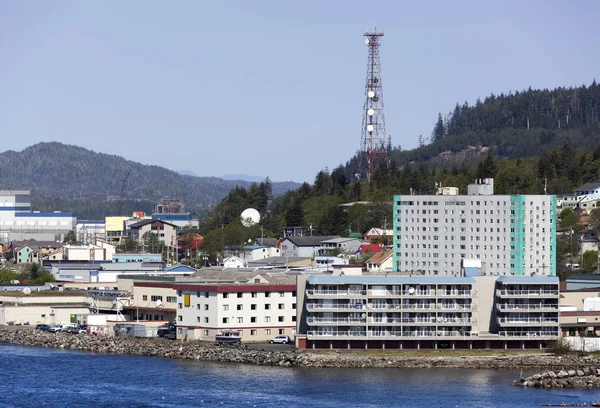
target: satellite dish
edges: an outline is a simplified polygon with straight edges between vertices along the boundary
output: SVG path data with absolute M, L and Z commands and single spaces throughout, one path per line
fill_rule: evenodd
M 374 126 L 370 124 L 367 126 L 367 130 L 370 132 L 372 132 L 374 130 Z
M 23 290 L 23 292 L 26 296 L 27 295 L 31 294 L 31 289 L 29 287 L 25 287 Z
M 408 291 L 409 295 L 410 293 L 411 295 L 415 293 L 415 288 L 413 287 L 409 287 Z
M 374 110 L 372 109 L 368 109 L 367 113 L 369 116 L 373 116 L 374 114 Z
M 377 102 L 379 100 L 378 96 L 375 96 L 371 99 L 375 102 Z
M 254 225 L 259 223 L 260 219 L 261 218 L 259 213 L 256 209 L 252 208 L 247 208 L 242 212 L 241 217 L 240 215 L 242 224 L 246 227 L 250 227 Z
M 365 40 L 365 44 L 368 45 L 370 44 L 370 41 L 367 37 Z
M 159 306 L 160 308 L 160 306 L 162 303 L 163 302 L 159 299 L 155 302 L 158 308 Z
M 372 91 L 368 91 L 368 96 L 369 98 L 373 98 L 375 96 L 375 92 L 371 90 Z
M 379 82 L 379 78 L 375 77 L 374 79 L 373 77 L 373 81 L 374 83 L 378 83 Z

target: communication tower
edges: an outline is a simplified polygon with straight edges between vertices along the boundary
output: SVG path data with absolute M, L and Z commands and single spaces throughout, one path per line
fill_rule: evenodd
M 365 99 L 363 107 L 363 114 L 361 140 L 358 162 L 358 173 L 357 178 L 365 176 L 369 179 L 372 172 L 380 166 L 384 165 L 389 168 L 389 164 L 388 153 L 385 144 L 387 138 L 384 111 L 380 57 L 380 41 L 384 34 L 375 28 L 372 32 L 366 32 L 364 35 L 366 44 L 368 48 L 368 55 L 367 72 L 365 86 Z

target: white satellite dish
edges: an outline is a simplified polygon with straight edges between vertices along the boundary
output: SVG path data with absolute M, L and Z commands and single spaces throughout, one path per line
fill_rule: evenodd
M 246 227 L 250 227 L 254 225 L 259 223 L 260 219 L 260 214 L 256 209 L 252 208 L 247 208 L 242 212 L 241 217 L 240 215 L 242 224 Z
M 367 113 L 369 116 L 373 116 L 374 114 L 374 110 L 372 109 L 368 109 Z
M 370 44 L 370 41 L 367 37 L 365 40 L 365 44 L 368 45 Z
M 370 124 L 367 126 L 367 130 L 370 132 L 372 132 L 374 130 L 374 126 Z
M 160 306 L 162 303 L 163 302 L 159 299 L 157 299 L 155 303 L 156 303 L 157 307 L 161 307 Z
M 27 295 L 31 294 L 31 289 L 29 287 L 25 287 L 23 290 L 23 292 L 26 296 Z
M 369 98 L 373 98 L 375 96 L 375 92 L 371 90 L 372 91 L 368 91 L 368 96 Z
M 408 291 L 409 295 L 410 293 L 411 295 L 415 293 L 415 288 L 413 287 L 409 287 Z

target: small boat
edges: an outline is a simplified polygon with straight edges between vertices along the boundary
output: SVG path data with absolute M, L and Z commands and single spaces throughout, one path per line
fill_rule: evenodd
M 223 330 L 215 335 L 215 342 L 218 344 L 241 344 L 241 339 L 242 337 L 240 331 L 234 330 Z

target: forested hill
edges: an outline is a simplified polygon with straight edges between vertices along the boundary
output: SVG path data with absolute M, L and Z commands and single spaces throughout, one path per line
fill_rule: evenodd
M 127 178 L 124 194 L 127 210 L 135 208 L 135 203 L 139 202 L 143 209 L 149 210 L 161 197 L 168 196 L 182 198 L 187 211 L 200 213 L 219 203 L 231 189 L 237 186 L 249 188 L 252 183 L 240 180 L 230 181 L 214 177 L 197 177 L 182 175 L 162 167 L 147 165 L 127 160 L 119 156 L 99 153 L 76 146 L 53 142 L 36 144 L 19 152 L 11 151 L 0 153 L 2 168 L 0 172 L 0 189 L 32 189 L 33 203 L 43 206 L 38 210 L 71 210 L 77 212 L 79 218 L 95 219 L 103 217 L 107 211 L 115 211 L 117 207 L 114 203 L 120 199 L 123 178 Z M 301 185 L 293 182 L 272 182 L 272 189 L 275 196 Z M 106 201 L 113 201 L 112 206 L 106 205 Z
M 400 166 L 413 161 L 431 161 L 437 167 L 452 167 L 453 163 L 458 163 L 491 149 L 497 157 L 516 158 L 539 156 L 550 147 L 561 146 L 568 135 L 573 148 L 595 149 L 600 139 L 600 86 L 595 80 L 588 86 L 538 90 L 529 89 L 524 91 L 497 95 L 491 94 L 482 101 L 478 99 L 475 105 L 471 106 L 466 102 L 461 105 L 457 103 L 453 110 L 444 115 L 440 114 L 429 138 L 420 137 L 419 148 L 407 151 L 392 148 L 389 154 L 395 163 Z

